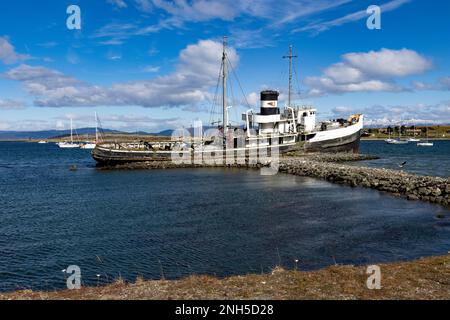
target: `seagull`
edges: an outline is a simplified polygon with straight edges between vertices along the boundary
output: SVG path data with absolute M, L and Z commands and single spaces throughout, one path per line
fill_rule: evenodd
M 400 168 L 402 168 L 408 163 L 406 161 L 400 164 L 399 165 Z

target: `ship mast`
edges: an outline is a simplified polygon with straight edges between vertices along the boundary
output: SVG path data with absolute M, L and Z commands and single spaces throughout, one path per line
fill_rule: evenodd
M 223 102 L 222 100 L 223 106 L 223 129 L 224 139 L 225 137 L 227 132 L 228 120 L 227 99 L 227 79 L 228 75 L 227 64 L 227 55 L 226 51 L 227 45 L 227 38 L 228 37 L 224 36 L 223 41 L 223 55 L 222 59 L 223 71 Z
M 288 107 L 292 106 L 291 105 L 292 89 L 292 59 L 298 57 L 293 55 L 293 47 L 291 44 L 289 47 L 289 55 L 287 56 L 283 56 L 283 58 L 288 58 L 289 60 L 289 86 L 288 103 Z
M 95 142 L 98 143 L 98 123 L 97 112 L 95 112 Z
M 70 125 L 71 129 L 70 130 L 71 140 L 71 144 L 73 144 L 73 121 L 71 117 L 70 121 Z

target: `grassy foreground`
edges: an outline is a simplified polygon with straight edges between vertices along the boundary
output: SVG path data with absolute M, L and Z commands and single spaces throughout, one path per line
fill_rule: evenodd
M 271 274 L 237 276 L 221 279 L 208 276 L 193 276 L 180 280 L 167 281 L 163 280 L 153 281 L 146 281 L 139 279 L 134 283 L 127 284 L 121 281 L 102 287 L 88 287 L 73 291 L 45 292 L 21 291 L 0 295 L 0 299 L 118 299 L 122 300 L 135 299 L 283 299 L 450 299 L 450 256 L 441 256 L 422 259 L 410 262 L 380 264 L 382 277 L 380 290 L 369 290 L 366 285 L 367 277 L 365 266 L 332 266 L 322 270 L 310 272 L 294 271 L 288 271 L 278 268 L 274 269 Z

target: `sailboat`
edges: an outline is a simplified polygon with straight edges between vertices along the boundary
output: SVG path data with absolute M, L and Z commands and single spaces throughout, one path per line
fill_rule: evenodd
M 81 146 L 78 144 L 74 143 L 73 138 L 73 122 L 71 118 L 70 123 L 71 127 L 70 134 L 70 142 L 60 142 L 56 144 L 61 148 L 78 148 Z
M 413 133 L 414 137 L 408 139 L 409 142 L 419 142 L 422 140 L 415 138 L 416 127 L 417 126 L 413 125 Z
M 82 149 L 87 149 L 91 150 L 95 149 L 96 146 L 98 142 L 98 126 L 97 113 L 95 113 L 95 142 L 87 142 L 80 147 Z
M 410 143 L 406 140 L 401 140 L 401 127 L 399 124 L 399 135 L 398 139 L 388 139 L 385 141 L 389 144 L 391 144 L 400 145 L 406 144 Z
M 384 141 L 389 144 L 395 140 L 391 138 L 391 134 L 390 130 L 388 130 L 389 132 L 389 138 Z
M 429 142 L 428 129 L 428 125 L 426 129 L 427 138 L 426 142 L 421 142 L 417 143 L 417 146 L 420 147 L 433 147 L 434 145 L 434 143 L 433 142 Z

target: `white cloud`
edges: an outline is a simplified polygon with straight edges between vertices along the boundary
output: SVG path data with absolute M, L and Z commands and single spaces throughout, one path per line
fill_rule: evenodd
M 180 53 L 179 62 L 175 72 L 166 76 L 159 77 L 153 80 L 145 81 L 139 81 L 123 84 L 117 84 L 113 86 L 112 90 L 120 95 L 121 99 L 125 99 L 126 103 L 148 107 L 169 106 L 179 106 L 199 103 L 208 100 L 210 95 L 208 89 L 216 83 L 219 70 L 222 47 L 221 43 L 216 42 L 209 40 L 203 40 L 194 45 L 190 45 Z M 238 62 L 238 57 L 234 49 L 229 50 L 230 59 L 234 65 Z
M 237 28 L 230 30 L 230 42 L 237 48 L 261 48 L 270 47 L 274 46 L 273 41 L 268 40 L 272 38 L 268 36 L 266 30 L 263 28 L 253 30 L 249 30 Z
M 0 99 L 0 109 L 22 109 L 26 107 L 26 103 L 22 101 L 9 99 Z
M 350 113 L 354 112 L 353 111 L 351 108 L 343 106 L 338 106 L 340 107 L 336 107 L 332 109 L 333 114 L 338 115 L 343 115 L 341 114 L 348 115 Z
M 189 2 L 185 0 L 181 0 L 173 2 L 171 1 L 157 0 L 153 0 L 153 3 L 157 8 L 162 10 L 171 15 L 171 16 L 183 21 L 206 21 L 214 19 L 218 19 L 231 21 L 239 15 L 241 14 L 241 5 L 237 1 L 217 0 L 212 0 L 208 1 L 204 0 L 196 0 Z
M 367 53 L 349 53 L 342 56 L 342 61 L 334 64 L 324 70 L 323 75 L 316 77 L 310 77 L 306 78 L 305 82 L 309 89 L 309 96 L 318 96 L 333 93 L 360 92 L 391 91 L 398 91 L 405 90 L 395 83 L 394 78 L 403 77 L 424 73 L 432 67 L 431 61 L 414 51 L 406 49 L 396 50 L 382 49 L 379 51 L 371 51 Z
M 440 83 L 443 89 L 446 90 L 450 90 L 450 77 L 445 77 L 440 79 Z
M 135 7 L 139 10 L 146 13 L 151 12 L 153 8 L 152 1 L 150 0 L 133 0 Z M 106 0 L 106 2 L 112 5 L 117 9 L 121 9 L 128 8 L 128 3 L 124 0 Z
M 174 1 L 158 0 L 134 0 L 135 6 L 143 12 L 152 12 L 161 17 L 159 21 L 150 25 L 143 25 L 138 23 L 124 24 L 125 29 L 121 28 L 122 25 L 115 23 L 104 26 L 93 36 L 97 38 L 104 38 L 101 44 L 112 45 L 122 44 L 127 39 L 134 36 L 148 35 L 165 29 L 186 28 L 186 24 L 193 22 L 203 22 L 215 20 L 220 20 L 229 22 L 234 21 L 238 18 L 245 18 L 249 21 L 260 21 L 264 23 L 260 29 L 255 30 L 240 28 L 232 28 L 231 33 L 241 41 L 236 41 L 236 46 L 243 47 L 247 44 L 251 47 L 267 46 L 268 40 L 275 35 L 274 30 L 286 24 L 293 23 L 304 17 L 320 13 L 348 3 L 353 0 L 287 0 L 283 1 L 273 0 L 244 0 L 240 1 L 230 0 L 178 0 Z M 124 3 L 120 7 L 127 7 L 127 3 L 122 0 L 108 0 L 112 2 Z
M 146 27 L 142 27 L 137 24 L 131 23 L 117 23 L 113 22 L 105 25 L 95 32 L 91 37 L 95 39 L 101 39 L 98 43 L 105 45 L 122 45 L 124 41 L 134 36 L 140 36 L 147 35 L 151 33 L 155 33 L 159 31 L 165 27 L 162 23 Z
M 121 45 L 129 38 L 133 36 L 139 35 L 142 31 L 138 24 L 134 23 L 121 23 L 113 22 L 103 26 L 94 33 L 91 38 L 95 39 L 99 39 L 99 43 L 103 45 Z
M 414 89 L 424 91 L 450 91 L 450 77 L 444 77 L 439 79 L 433 83 L 429 83 L 420 81 L 416 81 L 412 82 L 412 85 Z
M 149 0 L 135 0 L 135 4 L 136 6 L 139 10 L 147 13 L 152 11 L 153 7 L 152 2 Z
M 343 56 L 343 58 L 348 65 L 358 69 L 362 72 L 371 76 L 390 77 L 402 77 L 416 74 L 420 74 L 428 70 L 432 67 L 431 61 L 414 51 L 406 49 L 396 50 L 383 49 L 380 51 L 371 51 L 367 53 L 350 53 Z
M 113 61 L 117 61 L 122 59 L 122 54 L 119 52 L 114 51 L 110 51 L 106 54 L 106 58 L 109 60 Z
M 157 55 L 159 52 L 159 50 L 153 46 L 147 51 L 147 54 L 152 57 Z
M 252 107 L 258 106 L 258 104 L 260 99 L 260 95 L 256 92 L 251 92 L 251 93 L 247 95 L 245 103 L 246 102 L 248 102 L 248 104 Z
M 12 64 L 32 58 L 29 55 L 16 53 L 14 46 L 10 43 L 8 38 L 6 37 L 0 37 L 0 61 L 1 61 L 6 64 Z
M 118 8 L 127 8 L 128 6 L 124 0 L 106 0 L 107 2 L 108 3 L 113 5 Z
M 245 16 L 264 19 L 269 21 L 276 25 L 280 25 L 292 22 L 302 17 L 328 10 L 352 1 L 353 0 L 288 0 L 284 1 L 272 0 L 245 0 L 241 1 L 229 0 L 193 0 L 189 1 L 185 0 L 170 1 L 160 0 L 153 0 L 154 6 L 168 14 L 179 21 L 206 21 L 216 19 L 230 21 L 241 16 Z
M 0 121 L 0 130 L 3 131 L 9 130 L 11 128 L 11 124 L 7 122 Z
M 365 76 L 364 76 L 363 72 L 356 68 L 348 65 L 344 63 L 337 63 L 324 70 L 324 75 L 331 79 L 335 83 L 339 84 L 354 83 L 359 82 L 363 80 Z
M 27 65 L 22 65 L 7 72 L 3 75 L 8 79 L 22 82 L 26 91 L 35 98 L 34 102 L 35 106 L 56 107 L 81 106 L 123 106 L 164 107 L 182 107 L 207 102 L 210 98 L 210 88 L 216 84 L 220 66 L 222 44 L 211 40 L 202 40 L 197 43 L 186 47 L 179 55 L 179 61 L 174 72 L 164 76 L 160 76 L 153 79 L 113 84 L 110 88 L 88 84 L 54 70 L 42 67 L 35 67 Z M 237 64 L 239 59 L 237 53 L 232 47 L 228 51 L 229 58 L 233 65 Z
M 160 69 L 160 67 L 158 66 L 153 66 L 149 65 L 151 66 L 147 66 L 143 68 L 143 71 L 149 73 L 155 73 L 159 71 Z
M 65 128 L 65 125 L 63 121 L 59 120 L 57 122 L 56 120 L 55 128 L 59 130 L 61 130 Z
M 151 133 L 156 133 L 168 129 L 175 129 L 188 125 L 189 121 L 184 118 L 173 117 L 171 118 L 160 118 L 139 114 L 130 113 L 126 115 L 120 114 L 98 114 L 103 128 L 128 132 L 145 131 Z M 28 118 L 30 119 L 10 120 L 0 121 L 0 130 L 28 131 L 51 130 L 66 130 L 70 129 L 70 119 L 72 119 L 74 129 L 79 128 L 93 127 L 95 123 L 93 112 L 87 113 L 69 113 L 42 120 Z
M 27 91 L 34 95 L 43 95 L 46 90 L 53 90 L 59 88 L 66 88 L 72 86 L 79 86 L 81 82 L 73 78 L 66 76 L 60 72 L 43 67 L 35 67 L 27 65 L 20 65 L 20 66 L 10 70 L 3 76 L 8 79 L 20 81 L 24 84 Z
M 36 44 L 39 46 L 45 48 L 53 48 L 59 45 L 58 44 L 58 43 L 54 41 L 49 41 L 51 42 L 47 42 Z
M 305 0 L 301 1 L 297 0 L 289 0 L 282 3 L 279 1 L 273 2 L 270 7 L 267 8 L 267 16 L 273 18 L 275 25 L 281 25 L 287 23 L 293 22 L 300 18 L 311 15 L 321 12 L 326 11 L 345 4 L 350 2 L 353 0 L 336 0 L 332 1 L 326 0 L 319 0 L 311 1 Z M 248 3 L 251 5 L 251 1 Z
M 335 117 L 346 117 L 351 113 L 361 113 L 365 115 L 365 125 L 370 126 L 406 125 L 419 124 L 450 124 L 450 101 L 444 101 L 436 104 L 420 104 L 405 106 L 398 105 L 388 106 L 383 106 L 377 105 L 360 109 L 356 108 L 344 107 L 333 108 L 332 112 Z
M 379 80 L 373 80 L 363 81 L 355 83 L 347 83 L 343 84 L 335 83 L 332 79 L 325 77 L 313 77 L 305 79 L 306 84 L 310 87 L 310 91 L 308 93 L 309 96 L 319 96 L 327 94 L 334 93 L 339 94 L 339 93 L 362 92 L 367 92 L 390 91 L 401 91 L 402 89 L 398 86 L 392 83 L 386 82 Z
M 293 30 L 292 33 L 301 32 L 312 32 L 316 34 L 326 31 L 334 27 L 343 25 L 348 23 L 353 22 L 364 19 L 368 17 L 366 10 L 366 9 L 349 14 L 342 17 L 331 20 L 311 23 L 303 27 L 298 28 Z M 406 4 L 412 1 L 410 0 L 393 0 L 380 6 L 382 14 L 394 10 Z

